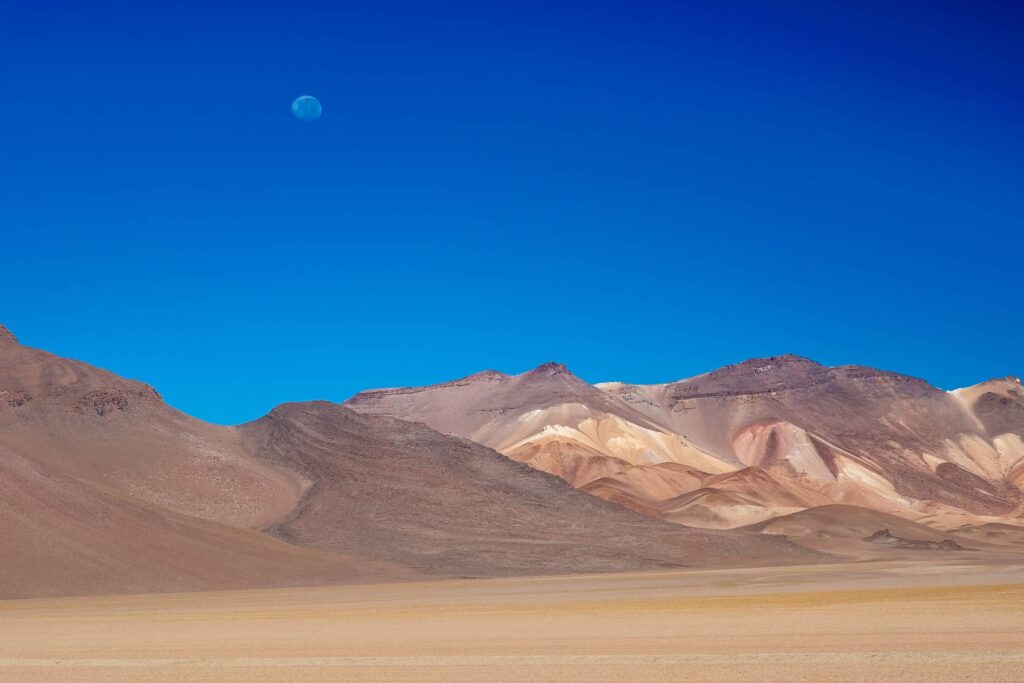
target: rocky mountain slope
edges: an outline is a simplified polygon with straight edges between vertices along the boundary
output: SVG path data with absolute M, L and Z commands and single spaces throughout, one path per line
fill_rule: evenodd
M 858 366 L 827 367 L 796 355 L 750 360 L 685 380 L 661 385 L 587 384 L 559 365 L 548 364 L 514 377 L 491 371 L 436 386 L 361 392 L 346 403 L 357 411 L 419 421 L 446 433 L 465 437 L 496 449 L 511 458 L 559 476 L 580 489 L 642 513 L 683 524 L 713 528 L 739 527 L 826 504 L 853 505 L 942 527 L 1004 522 L 1024 524 L 1021 486 L 1024 475 L 1024 395 L 1019 380 L 1006 378 L 949 394 L 913 377 Z
M 514 462 L 487 447 L 397 419 L 363 415 L 330 403 L 287 404 L 247 426 L 223 427 L 198 421 L 169 407 L 152 388 L 82 363 L 23 346 L 6 328 L 0 327 L 0 590 L 0 597 L 253 587 L 443 576 L 497 576 L 816 561 L 822 556 L 777 537 L 687 529 L 633 512 L 577 491 L 554 476 Z
M 301 546 L 386 561 L 430 575 L 475 577 L 630 570 L 810 559 L 790 545 L 746 536 L 681 528 L 641 516 L 582 493 L 557 478 L 518 463 L 472 441 L 445 436 L 421 424 L 386 417 L 362 415 L 342 406 L 325 402 L 281 405 L 264 418 L 240 428 L 254 455 L 298 473 L 308 483 L 307 494 L 289 516 L 268 530 L 275 536 Z

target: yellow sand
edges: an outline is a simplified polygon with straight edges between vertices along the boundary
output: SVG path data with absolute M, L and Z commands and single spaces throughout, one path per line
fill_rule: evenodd
M 0 680 L 35 681 L 118 680 L 259 681 L 263 680 L 486 681 L 639 681 L 1022 680 L 1024 669 L 1024 570 L 1014 566 L 879 564 L 406 584 L 206 593 L 14 601 L 0 603 Z

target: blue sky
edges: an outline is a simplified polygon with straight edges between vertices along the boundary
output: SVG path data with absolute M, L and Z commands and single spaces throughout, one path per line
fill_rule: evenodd
M 794 352 L 829 364 L 856 363 L 903 371 L 948 388 L 1024 371 L 1024 299 L 1021 286 L 1024 208 L 1024 11 L 1010 3 L 673 3 L 228 3 L 39 3 L 0 3 L 0 317 L 26 343 L 150 382 L 177 408 L 216 422 L 252 420 L 284 400 L 342 399 L 363 388 L 438 382 L 489 367 L 515 373 L 554 358 L 589 381 L 665 382 L 752 357 Z M 314 124 L 294 120 L 289 105 L 301 93 L 319 97 L 325 112 Z

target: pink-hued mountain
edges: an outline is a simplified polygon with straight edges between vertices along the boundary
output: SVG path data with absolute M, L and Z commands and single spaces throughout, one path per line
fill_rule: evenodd
M 996 523 L 1024 524 L 1021 487 L 1024 483 L 1024 393 L 1017 379 L 998 380 L 948 393 L 912 377 L 858 366 L 826 367 L 805 358 L 789 355 L 748 361 L 684 380 L 661 385 L 587 384 L 560 365 L 548 364 L 514 377 L 490 371 L 435 386 L 365 391 L 345 403 L 358 412 L 418 421 L 447 434 L 468 438 L 541 470 L 558 475 L 580 489 L 639 512 L 682 524 L 711 528 L 736 528 L 823 505 L 856 506 L 944 528 Z
M 5 327 L 0 330 L 0 597 L 217 589 L 443 577 L 561 574 L 695 566 L 746 565 L 819 561 L 823 556 L 778 537 L 685 528 L 622 508 L 581 492 L 553 476 L 514 461 L 480 444 L 387 416 L 364 415 L 335 404 L 317 402 L 282 405 L 253 423 L 231 428 L 204 423 L 167 406 L 152 388 L 79 362 L 23 346 Z M 621 403 L 605 395 L 609 407 Z

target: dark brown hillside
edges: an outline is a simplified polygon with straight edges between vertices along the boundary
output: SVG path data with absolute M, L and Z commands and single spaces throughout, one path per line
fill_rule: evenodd
M 424 426 L 386 417 L 362 415 L 342 406 L 321 402 L 282 405 L 263 419 L 241 427 L 255 453 L 271 463 L 295 468 L 314 483 L 293 514 L 270 531 L 291 543 L 399 564 L 424 573 L 442 576 L 492 576 L 617 571 L 674 567 L 811 560 L 786 542 L 754 543 L 749 536 L 692 530 L 646 518 L 577 491 L 559 479 L 534 470 L 470 441 L 447 437 Z

